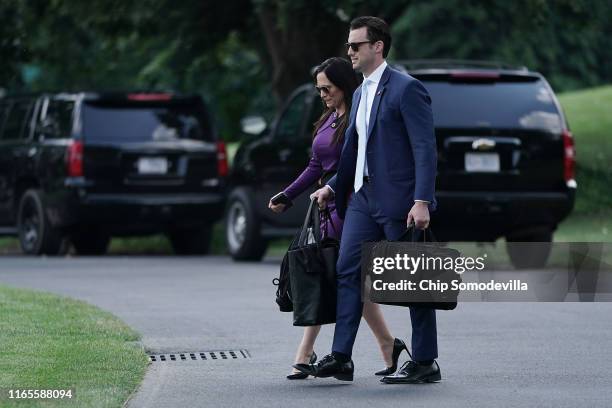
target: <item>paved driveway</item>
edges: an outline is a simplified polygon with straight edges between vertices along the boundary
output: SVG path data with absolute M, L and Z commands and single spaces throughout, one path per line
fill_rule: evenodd
M 228 349 L 248 349 L 252 358 L 244 359 L 152 363 L 141 387 L 130 403 L 129 407 L 289 407 L 296 406 L 373 407 L 609 407 L 612 398 L 612 303 L 463 303 L 456 311 L 438 313 L 440 361 L 443 377 L 442 383 L 425 385 L 383 385 L 371 374 L 383 366 L 373 337 L 364 322 L 357 339 L 354 355 L 356 374 L 354 383 L 342 383 L 333 379 L 285 380 L 302 329 L 291 327 L 290 314 L 278 313 L 273 300 L 274 290 L 271 281 L 278 271 L 279 259 L 273 259 L 260 263 L 237 264 L 224 257 L 148 257 L 52 258 L 0 257 L 0 283 L 49 291 L 82 299 L 112 312 L 141 333 L 145 347 L 152 352 L 204 351 Z M 402 338 L 409 338 L 409 320 L 407 310 L 385 306 L 385 314 L 394 334 Z M 323 329 L 315 349 L 320 356 L 327 353 L 331 344 L 332 326 Z

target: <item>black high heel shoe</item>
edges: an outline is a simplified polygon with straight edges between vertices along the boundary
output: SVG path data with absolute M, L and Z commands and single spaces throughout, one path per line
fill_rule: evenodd
M 306 379 L 309 375 L 301 372 L 297 372 L 299 373 L 295 373 L 287 375 L 286 378 L 290 380 L 297 380 Z M 309 364 L 315 364 L 317 360 L 317 356 L 315 352 L 313 350 L 313 352 L 310 359 Z
M 400 354 L 404 349 L 410 356 L 410 353 L 406 345 L 402 340 L 395 338 L 393 347 L 392 356 L 392 362 L 393 362 L 392 366 L 380 371 L 376 372 L 375 375 L 380 376 L 387 376 L 393 374 L 397 369 L 397 365 Z

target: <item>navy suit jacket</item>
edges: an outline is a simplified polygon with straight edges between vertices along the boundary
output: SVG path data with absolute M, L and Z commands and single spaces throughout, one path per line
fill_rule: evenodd
M 378 85 L 373 102 L 370 116 L 367 148 L 366 152 L 368 169 L 375 195 L 385 216 L 395 219 L 405 219 L 416 199 L 429 201 L 430 212 L 436 209 L 435 186 L 437 159 L 436 143 L 430 97 L 422 83 L 413 77 L 387 66 Z M 353 190 L 358 146 L 358 137 L 355 121 L 361 95 L 361 86 L 354 92 L 354 96 L 344 143 L 336 175 L 328 183 L 335 192 L 335 201 L 338 214 L 342 219 L 345 215 L 350 194 Z

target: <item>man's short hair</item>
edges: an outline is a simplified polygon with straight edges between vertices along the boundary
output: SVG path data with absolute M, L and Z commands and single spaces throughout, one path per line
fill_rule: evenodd
M 391 45 L 391 37 L 388 24 L 381 18 L 370 16 L 361 16 L 363 17 L 358 17 L 351 21 L 350 26 L 350 30 L 355 30 L 363 27 L 367 27 L 367 36 L 369 41 L 373 42 L 381 41 L 384 43 L 383 54 L 383 58 L 386 58 L 389 52 Z

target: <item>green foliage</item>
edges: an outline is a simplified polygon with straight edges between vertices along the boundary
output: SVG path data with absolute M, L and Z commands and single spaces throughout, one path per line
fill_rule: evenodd
M 13 91 L 66 90 L 167 90 L 202 94 L 211 106 L 222 137 L 227 140 L 239 139 L 239 119 L 248 114 L 262 114 L 270 119 L 279 105 L 296 86 L 310 79 L 309 70 L 313 65 L 330 56 L 343 55 L 349 21 L 357 15 L 378 15 L 391 23 L 394 37 L 391 58 L 462 58 L 495 59 L 528 66 L 544 73 L 558 91 L 612 82 L 612 48 L 606 44 L 612 33 L 609 17 L 612 13 L 609 0 L 519 0 L 512 2 L 497 0 L 371 0 L 232 0 L 224 2 L 192 0 L 177 1 L 161 0 L 87 2 L 76 0 L 0 0 L 0 87 Z
M 244 29 L 250 7 L 248 1 L 234 1 L 227 4 L 215 2 L 186 1 L 174 4 L 168 0 L 146 0 L 138 3 L 117 1 L 89 3 L 75 0 L 55 1 L 23 1 L 11 2 L 4 0 L 0 4 L 1 59 L 10 61 L 0 76 L 0 86 L 12 91 L 83 90 L 105 91 L 124 90 L 165 90 L 188 93 L 200 93 L 208 100 L 224 139 L 235 139 L 239 133 L 239 118 L 251 109 L 252 95 L 265 93 L 265 70 L 253 50 L 242 45 L 238 29 Z M 16 21 L 20 30 L 11 30 L 8 21 Z M 274 106 L 268 103 L 263 107 L 271 112 Z
M 20 65 L 28 61 L 28 56 L 24 46 L 26 39 L 26 25 L 23 16 L 22 10 L 17 6 L 21 3 L 13 4 L 7 0 L 0 0 L 0 59 L 2 67 L 0 70 L 0 88 L 9 84 L 20 86 L 22 81 L 19 73 Z
M 544 74 L 556 90 L 567 90 L 596 85 L 612 81 L 612 48 L 607 44 L 612 28 L 611 19 L 612 8 L 609 0 L 519 0 L 510 2 L 501 0 L 480 1 L 476 0 L 420 0 L 415 2 L 394 25 L 395 57 L 400 58 L 441 58 L 498 60 L 518 65 L 525 65 Z

